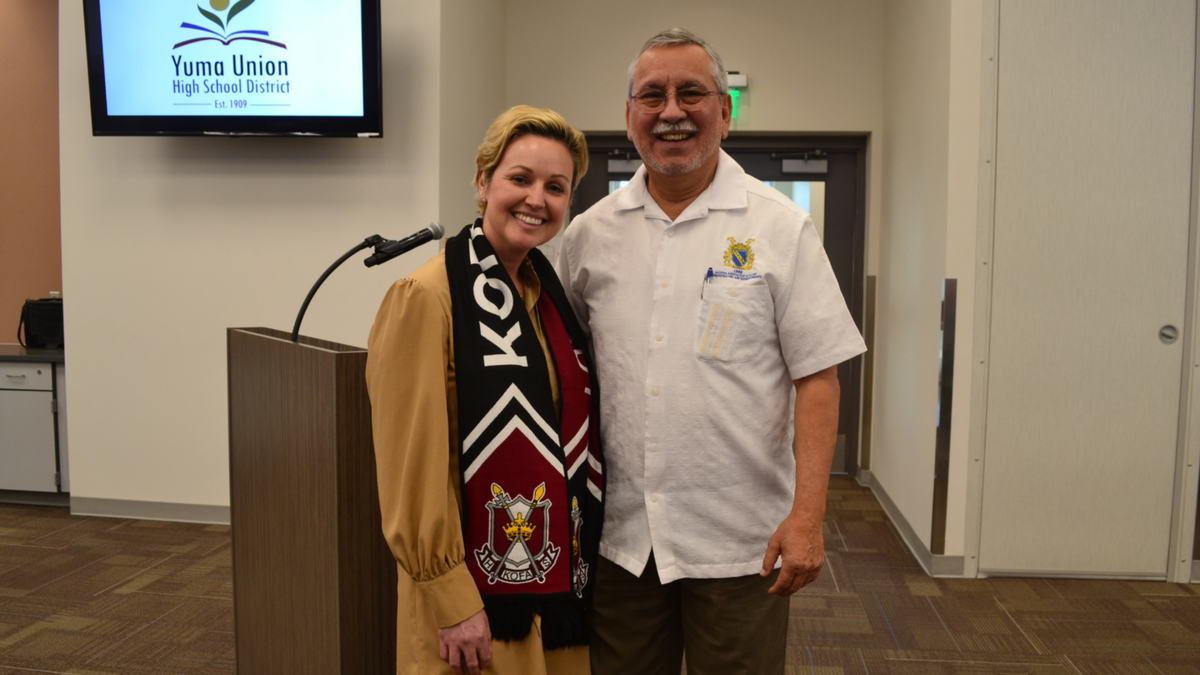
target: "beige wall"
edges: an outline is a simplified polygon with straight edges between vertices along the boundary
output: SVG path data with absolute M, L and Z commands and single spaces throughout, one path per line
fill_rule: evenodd
M 896 0 L 886 3 L 884 45 L 883 222 L 878 286 L 873 445 L 871 470 L 926 546 L 930 544 L 936 422 L 939 329 L 942 278 L 945 272 L 949 139 L 950 33 L 950 0 Z
M 442 41 L 440 55 L 441 64 L 440 123 L 443 131 L 440 135 L 440 215 L 448 237 L 478 217 L 472 180 L 475 172 L 475 155 L 487 128 L 495 117 L 505 109 L 505 0 L 441 0 Z
M 583 130 L 622 130 L 626 66 L 645 37 L 660 29 L 681 24 L 712 40 L 728 64 L 751 78 L 736 129 L 744 131 L 870 131 L 867 271 L 879 276 L 873 471 L 925 544 L 930 542 L 940 288 L 943 276 L 959 279 L 958 335 L 946 555 L 964 555 L 967 486 L 978 207 L 982 5 L 978 0 L 754 0 L 740 4 L 700 0 L 685 5 L 659 0 L 565 3 L 548 0 L 383 0 L 385 136 L 381 141 L 256 139 L 92 138 L 79 1 L 59 0 L 58 47 L 29 65 L 59 63 L 58 105 L 31 117 L 40 122 L 61 116 L 58 134 L 44 134 L 61 147 L 62 274 L 70 339 L 72 492 L 83 497 L 215 505 L 228 504 L 224 328 L 259 324 L 286 329 L 312 280 L 335 258 L 367 234 L 402 235 L 438 219 L 453 233 L 474 215 L 469 184 L 475 148 L 487 123 L 505 106 L 520 103 L 555 108 Z M 349 263 L 330 279 L 308 314 L 305 333 L 361 346 L 384 288 L 434 252 L 431 245 L 378 270 Z M 17 316 L 5 294 L 18 283 L 31 285 L 13 298 L 54 290 L 58 212 L 37 219 L 46 260 L 21 273 L 8 259 L 0 268 L 0 330 Z M 0 202 L 5 205 L 0 248 L 13 251 L 13 197 L 31 194 L 9 160 L 32 135 L 0 136 Z M 26 36 L 30 8 L 46 11 L 40 0 L 0 2 L 0 33 Z M 17 63 L 33 51 L 16 49 L 11 38 L 0 41 L 0 63 Z M 0 97 L 0 130 L 14 124 L 16 95 Z M 50 172 L 37 183 L 55 185 Z
M 626 3 L 622 6 L 495 0 L 489 3 L 395 1 L 383 3 L 385 134 L 383 141 L 253 139 L 93 138 L 90 133 L 80 8 L 62 0 L 60 61 L 64 290 L 70 299 L 66 328 L 72 336 L 72 452 L 73 494 L 83 497 L 220 505 L 227 503 L 224 327 L 259 324 L 286 329 L 311 282 L 332 260 L 366 234 L 402 235 L 438 218 L 452 232 L 472 217 L 469 183 L 474 152 L 485 126 L 504 106 L 521 103 L 553 107 L 584 129 L 623 129 L 624 68 L 650 31 L 677 23 L 676 7 L 664 3 Z M 732 25 L 728 4 L 702 1 L 689 10 L 689 26 L 715 41 L 731 66 L 751 75 L 742 130 L 869 131 L 878 136 L 882 127 L 882 4 L 809 2 L 765 2 L 739 11 Z M 362 345 L 379 298 L 389 281 L 416 267 L 422 252 L 373 271 L 348 263 L 326 283 L 306 318 L 304 333 Z M 632 27 L 614 17 L 637 11 L 648 18 Z M 879 163 L 873 162 L 872 194 L 879 192 Z M 595 29 L 567 31 L 562 26 L 586 26 Z
M 81 497 L 218 505 L 228 504 L 224 332 L 226 326 L 261 325 L 287 329 L 311 281 L 335 258 L 367 234 L 400 235 L 439 219 L 451 233 L 474 216 L 470 186 L 474 152 L 487 123 L 506 106 L 521 103 L 554 108 L 585 130 L 623 130 L 624 70 L 643 40 L 655 30 L 681 24 L 712 40 L 728 64 L 751 78 L 737 127 L 744 131 L 870 131 L 868 273 L 881 273 L 876 448 L 878 473 L 912 522 L 928 528 L 936 380 L 937 302 L 941 279 L 954 264 L 961 284 L 973 267 L 973 254 L 951 263 L 974 245 L 973 195 L 961 191 L 970 182 L 977 121 L 978 29 L 968 0 L 910 3 L 761 0 L 736 7 L 708 0 L 691 3 L 683 23 L 677 5 L 660 1 L 556 4 L 547 0 L 442 0 L 384 0 L 385 138 L 380 141 L 261 139 L 92 138 L 90 132 L 80 8 L 62 0 L 60 24 L 63 252 L 68 331 L 72 336 L 72 488 Z M 384 288 L 433 252 L 433 246 L 372 271 L 350 262 L 329 280 L 309 311 L 303 332 L 361 346 Z M 957 508 L 952 478 L 951 523 Z
M 967 460 L 970 435 L 978 205 L 983 12 L 978 0 L 888 0 L 885 25 L 883 228 L 879 246 L 881 256 L 878 286 L 875 385 L 875 423 L 871 471 L 927 548 L 931 542 L 942 279 L 958 279 L 954 391 L 944 556 L 963 556 L 967 505 Z
M 881 173 L 878 159 L 879 135 L 883 128 L 883 0 L 752 0 L 736 4 L 720 0 L 696 0 L 685 5 L 665 0 L 619 0 L 567 3 L 556 0 L 508 0 L 507 103 L 553 108 L 584 131 L 623 130 L 627 67 L 645 40 L 657 31 L 677 26 L 689 29 L 712 43 L 729 68 L 749 75 L 749 91 L 740 98 L 740 112 L 735 131 L 851 131 L 871 133 L 868 214 L 868 273 L 873 273 L 877 252 Z
M 57 3 L 40 0 L 6 0 L 0 3 L 0 98 L 0 256 L 0 343 L 16 342 L 20 311 L 25 298 L 47 298 L 49 292 L 63 289 L 60 252 L 58 158 L 58 92 L 55 85 L 58 63 Z
M 982 3 L 977 0 L 951 0 L 949 85 L 948 154 L 948 195 L 945 252 L 946 264 L 945 277 L 958 279 L 954 396 L 955 400 L 951 422 L 950 468 L 948 483 L 945 555 L 963 555 L 966 526 L 969 440 L 972 408 L 974 324 L 977 263 L 976 256 L 979 185 L 983 14 Z
M 457 83 L 440 79 L 440 4 L 411 0 L 384 0 L 382 13 L 385 134 L 382 140 L 332 139 L 97 138 L 91 137 L 81 4 L 76 0 L 60 0 L 60 124 L 64 290 L 71 376 L 71 438 L 72 496 L 205 505 L 228 505 L 225 327 L 260 325 L 289 330 L 300 303 L 314 280 L 335 259 L 370 233 L 401 236 L 439 218 L 440 89 Z M 362 346 L 378 304 L 391 281 L 406 274 L 436 250 L 431 244 L 383 267 L 367 270 L 355 259 L 333 274 L 308 311 L 303 333 Z

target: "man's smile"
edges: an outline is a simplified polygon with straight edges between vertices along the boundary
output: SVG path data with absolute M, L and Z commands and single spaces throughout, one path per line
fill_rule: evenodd
M 684 119 L 674 123 L 660 122 L 651 130 L 651 134 L 660 141 L 668 143 L 675 143 L 685 141 L 693 137 L 699 131 L 699 127 L 695 123 L 688 119 Z

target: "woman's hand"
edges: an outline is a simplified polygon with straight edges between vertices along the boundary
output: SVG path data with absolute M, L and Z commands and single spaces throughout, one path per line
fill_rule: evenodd
M 455 625 L 438 630 L 440 658 L 448 663 L 456 675 L 464 673 L 463 664 L 465 660 L 466 670 L 470 675 L 477 675 L 490 664 L 492 653 L 490 628 L 485 611 L 481 610 L 467 619 Z

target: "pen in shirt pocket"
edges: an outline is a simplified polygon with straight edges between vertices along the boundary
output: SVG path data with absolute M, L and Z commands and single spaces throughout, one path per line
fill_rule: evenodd
M 710 266 L 708 269 L 702 284 L 701 298 L 703 301 L 704 297 L 705 289 L 714 275 L 713 270 Z

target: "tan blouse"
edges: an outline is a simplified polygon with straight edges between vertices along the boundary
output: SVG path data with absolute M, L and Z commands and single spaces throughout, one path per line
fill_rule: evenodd
M 397 674 L 453 673 L 439 657 L 437 630 L 461 622 L 484 608 L 480 594 L 464 562 L 466 553 L 461 528 L 461 489 L 458 462 L 457 395 L 455 376 L 450 290 L 443 252 L 404 279 L 395 282 L 382 302 L 368 340 L 367 384 L 370 395 L 383 531 L 398 565 Z M 485 672 L 503 675 L 582 675 L 590 672 L 587 646 L 543 652 L 539 620 L 536 616 L 532 633 L 522 642 L 493 641 L 493 662 Z M 535 309 L 541 285 L 528 260 L 520 271 L 525 286 L 524 299 L 550 369 L 550 382 L 556 406 L 560 406 L 555 367 Z

